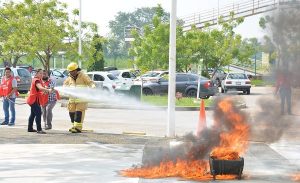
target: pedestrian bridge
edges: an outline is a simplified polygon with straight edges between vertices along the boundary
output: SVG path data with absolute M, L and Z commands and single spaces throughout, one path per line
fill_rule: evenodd
M 183 22 L 183 31 L 187 31 L 191 29 L 192 25 L 194 25 L 198 28 L 203 28 L 207 23 L 211 26 L 218 24 L 218 18 L 222 16 L 223 20 L 229 20 L 231 12 L 235 13 L 234 14 L 234 18 L 247 17 L 275 10 L 279 8 L 284 8 L 288 6 L 296 6 L 300 7 L 300 0 L 248 0 L 237 3 L 228 4 L 224 6 L 208 10 L 196 13 L 180 18 Z

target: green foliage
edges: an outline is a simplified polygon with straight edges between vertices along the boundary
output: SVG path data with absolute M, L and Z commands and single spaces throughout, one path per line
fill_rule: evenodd
M 128 59 L 128 55 L 130 44 L 125 42 L 125 32 L 130 33 L 130 30 L 135 31 L 139 34 L 147 31 L 142 29 L 145 25 L 149 28 L 154 26 L 152 21 L 154 16 L 156 13 L 161 18 L 163 22 L 167 22 L 169 19 L 169 14 L 164 11 L 160 4 L 156 7 L 148 8 L 150 7 L 140 8 L 136 9 L 135 11 L 130 13 L 124 12 L 120 12 L 116 15 L 115 19 L 109 22 L 109 27 L 111 31 L 111 34 L 106 45 L 107 49 L 105 49 L 105 53 L 109 58 L 113 58 L 115 62 L 114 65 L 117 65 L 116 62 L 120 57 Z M 129 37 L 131 36 L 126 36 Z
M 65 4 L 61 3 L 56 0 L 52 0 L 46 1 L 42 0 L 37 2 L 32 0 L 28 0 L 18 3 L 10 2 L 5 4 L 0 10 L 1 11 L 0 22 L 2 35 L 1 36 L 1 41 L 3 44 L 3 55 L 8 55 L 17 57 L 21 54 L 25 54 L 35 56 L 39 59 L 46 70 L 49 69 L 50 59 L 52 55 L 65 48 L 65 44 L 61 41 L 66 37 L 68 37 L 68 27 L 69 29 L 68 15 Z
M 142 96 L 142 102 L 145 103 L 150 104 L 156 106 L 167 106 L 168 104 L 168 96 L 164 95 L 165 96 Z M 176 106 L 179 107 L 198 107 L 201 105 L 197 102 L 195 102 L 195 98 L 190 98 L 184 97 L 180 99 L 178 99 L 176 101 Z M 213 101 L 210 99 L 206 99 L 205 102 L 205 106 L 212 106 Z
M 102 39 L 99 35 L 95 35 L 93 39 L 92 46 L 93 49 L 95 49 L 91 52 L 93 52 L 93 59 L 89 62 L 88 63 L 87 70 L 90 71 L 103 71 L 104 69 L 104 62 L 103 49 L 102 44 L 103 40 Z
M 4 59 L 10 59 L 13 65 L 16 65 L 19 59 L 24 56 L 28 59 L 32 59 L 37 58 L 46 70 L 50 69 L 51 58 L 59 52 L 65 52 L 66 58 L 73 61 L 81 59 L 86 66 L 96 58 L 103 57 L 103 53 L 97 52 L 95 47 L 93 38 L 98 31 L 96 23 L 82 22 L 82 47 L 83 53 L 80 57 L 77 52 L 78 48 L 78 34 L 79 30 L 78 23 L 79 10 L 73 10 L 74 17 L 72 17 L 68 14 L 66 4 L 62 3 L 57 0 L 39 0 L 41 1 L 26 0 L 26 1 L 16 3 L 12 1 L 5 3 L 0 9 L 0 27 L 1 57 Z M 100 37 L 98 43 L 106 41 Z
M 233 30 L 241 23 L 243 22 L 243 19 L 235 19 L 232 13 L 230 20 L 225 21 L 221 18 L 219 22 L 223 29 L 211 29 L 209 26 L 203 29 L 199 29 L 193 26 L 191 30 L 185 33 L 183 31 L 181 26 L 177 26 L 177 40 L 176 44 L 177 48 L 176 63 L 177 71 L 186 72 L 189 70 L 191 64 L 199 64 L 201 59 L 207 75 L 207 68 L 219 68 L 232 63 L 233 59 L 239 59 L 240 62 L 249 62 L 249 57 L 253 55 L 254 51 L 252 44 L 247 42 L 242 43 L 241 36 L 236 34 Z M 163 22 L 159 16 L 155 16 L 153 19 L 153 23 L 154 27 L 144 26 L 144 35 L 140 35 L 137 31 L 133 31 L 132 35 L 133 35 L 135 39 L 129 52 L 131 56 L 136 57 L 136 63 L 142 71 L 145 70 L 168 69 L 169 33 L 169 25 Z

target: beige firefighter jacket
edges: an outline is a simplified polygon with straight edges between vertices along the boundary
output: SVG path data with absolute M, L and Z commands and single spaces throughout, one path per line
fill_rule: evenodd
M 74 88 L 90 87 L 94 88 L 95 86 L 94 82 L 90 79 L 90 77 L 80 71 L 79 70 L 76 80 L 75 80 L 70 76 L 65 80 L 63 86 L 66 87 L 76 87 Z M 70 97 L 69 100 L 70 103 L 76 103 L 85 102 L 87 101 L 83 101 L 78 98 L 76 98 Z

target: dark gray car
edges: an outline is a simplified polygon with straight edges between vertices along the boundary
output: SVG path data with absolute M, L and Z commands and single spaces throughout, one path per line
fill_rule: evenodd
M 197 96 L 197 92 L 199 77 L 198 75 L 189 73 L 177 73 L 176 76 L 176 92 L 179 92 L 188 97 L 195 97 Z M 148 95 L 160 95 L 167 94 L 168 92 L 168 80 L 165 78 L 161 78 L 156 82 L 148 82 L 143 84 L 143 94 Z M 208 98 L 211 96 L 215 95 L 218 91 L 217 84 L 205 77 L 201 76 L 200 87 L 200 93 L 199 94 L 200 98 Z

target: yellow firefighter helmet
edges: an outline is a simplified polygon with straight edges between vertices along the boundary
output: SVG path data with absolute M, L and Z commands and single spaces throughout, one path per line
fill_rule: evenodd
M 72 62 L 67 66 L 67 70 L 70 72 L 75 70 L 78 69 L 78 64 L 74 62 Z

